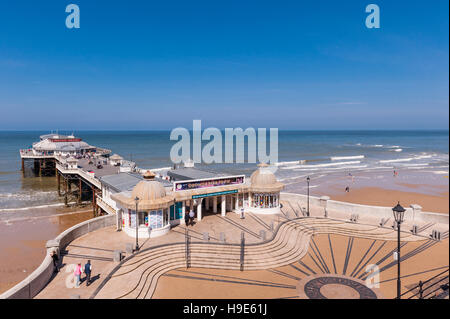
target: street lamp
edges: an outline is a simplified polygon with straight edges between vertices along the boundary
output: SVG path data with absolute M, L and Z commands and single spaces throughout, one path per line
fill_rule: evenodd
M 397 299 L 400 299 L 401 292 L 400 267 L 400 226 L 401 224 L 404 220 L 404 214 L 406 210 L 401 206 L 399 202 L 398 203 L 394 208 L 392 208 L 395 221 L 397 224 L 398 239 L 397 258 L 398 273 L 397 284 Z
M 138 206 L 139 198 L 136 196 L 134 200 L 135 202 L 135 220 L 136 238 L 136 244 L 135 251 L 139 251 L 138 236 Z
M 310 182 L 310 178 L 308 175 L 307 180 L 307 214 L 308 218 L 310 216 L 309 201 L 309 188 Z

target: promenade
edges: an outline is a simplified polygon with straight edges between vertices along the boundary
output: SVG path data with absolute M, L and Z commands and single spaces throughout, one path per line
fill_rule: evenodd
M 312 298 L 323 295 L 327 298 L 395 298 L 396 264 L 393 259 L 393 252 L 396 247 L 396 232 L 388 225 L 380 227 L 378 218 L 363 217 L 356 223 L 350 222 L 342 213 L 329 211 L 329 218 L 323 218 L 323 207 L 311 206 L 310 217 L 301 217 L 301 211 L 294 208 L 295 203 L 284 200 L 282 215 L 246 215 L 244 220 L 234 213 L 227 213 L 226 217 L 208 213 L 201 221 L 188 229 L 191 237 L 190 268 L 186 268 L 185 241 L 185 226 L 176 226 L 165 236 L 140 241 L 140 253 L 132 256 L 126 254 L 125 247 L 127 243 L 134 245 L 134 239 L 112 227 L 103 228 L 80 237 L 69 244 L 64 253 L 62 269 L 35 298 L 279 298 Z M 448 238 L 438 241 L 431 240 L 425 231 L 415 236 L 408 230 L 412 225 L 405 223 L 402 235 L 402 281 L 403 291 L 423 280 L 448 269 Z M 71 277 L 70 265 L 80 262 L 84 264 L 89 258 L 93 265 L 93 282 L 88 288 L 83 281 L 81 288 L 68 288 Z M 370 264 L 378 265 L 379 273 L 379 289 L 360 288 L 367 278 L 366 267 Z M 245 258 L 243 272 L 239 268 L 240 243 L 242 231 L 245 235 Z M 304 287 L 318 282 L 325 286 L 316 291 L 316 295 L 307 295 Z M 119 263 L 113 261 L 113 250 L 121 250 L 127 259 Z M 210 241 L 203 240 L 207 231 Z M 221 232 L 225 239 L 226 246 L 221 241 Z M 213 248 L 210 243 L 218 243 Z

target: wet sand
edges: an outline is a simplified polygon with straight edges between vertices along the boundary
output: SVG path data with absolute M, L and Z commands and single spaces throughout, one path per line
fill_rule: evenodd
M 0 232 L 2 236 L 0 243 L 0 293 L 9 289 L 32 273 L 41 263 L 46 254 L 45 245 L 47 240 L 55 238 L 61 232 L 81 222 L 92 218 L 92 209 L 88 206 L 83 208 L 74 208 L 56 207 L 42 208 L 26 212 L 32 217 L 24 218 L 23 211 L 18 214 L 18 218 L 11 218 L 0 220 Z

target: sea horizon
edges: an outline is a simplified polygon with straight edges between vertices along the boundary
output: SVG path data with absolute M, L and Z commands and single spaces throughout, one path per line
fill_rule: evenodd
M 385 174 L 395 169 L 415 173 L 421 171 L 429 172 L 440 182 L 442 175 L 448 175 L 449 159 L 448 130 L 326 130 L 280 130 L 278 136 L 278 156 L 276 176 L 285 183 L 304 176 L 332 180 L 336 174 L 363 174 L 375 172 Z M 46 205 L 60 204 L 62 199 L 57 196 L 55 178 L 21 178 L 19 150 L 30 146 L 39 139 L 39 135 L 51 133 L 49 131 L 0 131 L 0 210 L 7 210 Z M 174 166 L 169 157 L 171 147 L 177 142 L 169 140 L 169 130 L 95 130 L 64 131 L 58 130 L 58 133 L 75 134 L 91 145 L 106 148 L 128 160 L 134 161 L 141 169 L 156 169 Z M 244 174 L 248 176 L 254 171 L 257 163 L 213 164 L 195 163 L 197 167 L 211 171 L 235 174 Z

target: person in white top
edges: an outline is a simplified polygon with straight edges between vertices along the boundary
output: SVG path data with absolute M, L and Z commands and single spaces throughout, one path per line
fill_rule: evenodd
M 190 210 L 189 215 L 189 221 L 192 226 L 194 225 L 194 218 L 195 214 L 193 210 Z

